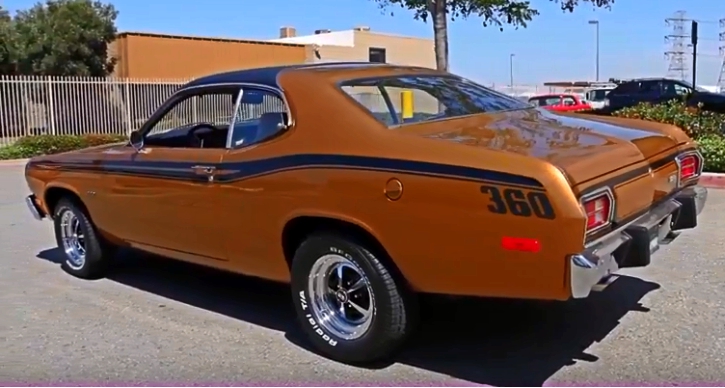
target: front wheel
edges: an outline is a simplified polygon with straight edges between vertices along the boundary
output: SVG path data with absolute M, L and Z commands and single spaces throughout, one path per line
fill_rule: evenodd
M 305 240 L 296 251 L 292 265 L 292 290 L 296 311 L 302 327 L 316 348 L 325 355 L 335 360 L 348 363 L 367 363 L 390 357 L 399 349 L 412 330 L 414 318 L 411 299 L 404 286 L 396 282 L 389 269 L 369 250 L 350 239 L 332 234 L 315 234 Z
M 63 251 L 64 257 L 61 268 L 68 273 L 79 278 L 90 279 L 95 279 L 103 276 L 115 251 L 115 247 L 105 241 L 97 234 L 96 230 L 84 208 L 70 199 L 62 198 L 55 207 L 53 217 L 56 240 L 59 248 Z

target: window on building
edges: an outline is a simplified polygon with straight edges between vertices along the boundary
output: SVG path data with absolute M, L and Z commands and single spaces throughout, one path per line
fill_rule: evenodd
M 373 47 L 369 48 L 369 62 L 380 63 L 386 63 L 386 49 L 384 48 L 376 48 Z

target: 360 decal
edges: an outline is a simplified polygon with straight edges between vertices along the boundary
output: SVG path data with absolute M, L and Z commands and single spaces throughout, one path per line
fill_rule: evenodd
M 497 214 L 509 214 L 522 217 L 535 217 L 545 219 L 555 219 L 556 215 L 553 207 L 546 193 L 538 191 L 532 191 L 524 192 L 523 190 L 514 188 L 505 188 L 502 190 L 497 187 L 488 185 L 480 186 L 481 193 L 488 195 L 490 202 L 487 206 L 488 210 Z

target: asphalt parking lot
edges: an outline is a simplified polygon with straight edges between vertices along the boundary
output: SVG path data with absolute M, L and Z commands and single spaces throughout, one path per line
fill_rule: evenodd
M 60 271 L 50 223 L 34 221 L 22 203 L 27 191 L 20 166 L 0 165 L 0 328 L 0 384 L 167 385 L 463 385 L 484 384 L 500 386 L 653 384 L 668 385 L 725 383 L 725 191 L 712 190 L 699 229 L 682 234 L 673 244 L 662 248 L 651 267 L 629 271 L 604 292 L 586 300 L 567 303 L 543 303 L 469 300 L 428 302 L 421 331 L 395 363 L 363 369 L 334 363 L 311 352 L 296 327 L 288 291 L 285 287 L 128 252 L 110 278 L 97 281 L 81 281 Z

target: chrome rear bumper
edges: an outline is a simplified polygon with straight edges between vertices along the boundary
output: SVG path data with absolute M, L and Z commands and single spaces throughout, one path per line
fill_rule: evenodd
M 586 298 L 593 289 L 603 288 L 611 283 L 610 276 L 621 268 L 645 266 L 649 264 L 651 255 L 657 251 L 660 245 L 668 243 L 676 237 L 673 231 L 694 228 L 697 224 L 697 216 L 703 211 L 707 198 L 707 189 L 696 186 L 684 189 L 673 198 L 658 205 L 645 214 L 587 245 L 585 251 L 569 256 L 571 294 L 572 298 Z

